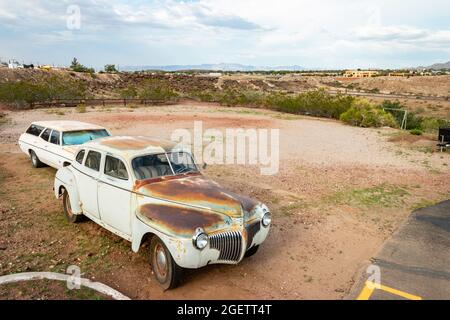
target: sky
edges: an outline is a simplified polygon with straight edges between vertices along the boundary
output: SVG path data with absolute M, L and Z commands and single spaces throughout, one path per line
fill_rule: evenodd
M 297 65 L 312 69 L 377 68 L 396 68 L 421 66 L 450 61 L 450 1 L 446 0 L 313 0 L 189 0 L 185 1 L 165 0 L 77 0 L 0 0 L 0 58 L 4 61 L 14 58 L 23 63 L 69 65 L 74 56 L 84 65 L 102 68 L 106 63 L 122 66 L 151 65 L 178 65 L 214 63 L 236 63 L 258 66 L 280 66 Z

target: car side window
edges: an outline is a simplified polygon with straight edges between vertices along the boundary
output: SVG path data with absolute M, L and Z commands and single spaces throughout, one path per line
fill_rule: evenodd
M 124 180 L 128 180 L 128 173 L 124 164 L 122 161 L 116 158 L 107 155 L 105 161 L 105 166 L 104 173 L 109 176 L 120 179 Z
M 159 154 L 155 155 L 148 155 L 140 157 L 133 159 L 132 163 L 132 167 L 134 171 L 135 175 L 138 180 L 142 180 L 155 178 L 169 175 L 173 175 L 170 167 L 169 162 L 165 154 Z
M 35 125 L 31 125 L 27 130 L 26 133 L 36 136 L 39 136 L 42 131 L 44 128 L 40 126 Z
M 93 170 L 98 171 L 100 170 L 101 153 L 94 151 L 89 151 L 86 158 L 85 162 L 85 166 Z
M 46 141 L 48 141 L 50 136 L 51 129 L 47 128 L 41 135 L 41 138 Z
M 51 134 L 50 141 L 53 144 L 60 145 L 60 132 L 55 130 L 53 130 Z
M 83 150 L 79 151 L 76 157 L 76 161 L 81 164 L 82 164 L 84 158 L 85 152 L 84 148 Z

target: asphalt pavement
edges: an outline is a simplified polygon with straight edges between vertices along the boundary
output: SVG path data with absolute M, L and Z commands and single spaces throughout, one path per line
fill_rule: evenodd
M 361 275 L 347 298 L 365 300 L 393 300 L 397 299 L 418 300 L 434 300 L 441 299 L 450 300 L 450 199 L 436 205 L 414 211 L 406 221 L 383 246 L 379 252 L 372 260 L 372 264 Z

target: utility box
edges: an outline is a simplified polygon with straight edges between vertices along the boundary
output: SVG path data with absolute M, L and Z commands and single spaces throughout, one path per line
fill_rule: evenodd
M 449 149 L 450 147 L 450 128 L 440 128 L 439 130 L 438 139 L 439 143 L 438 144 L 438 148 L 439 146 L 442 152 L 445 149 Z
M 439 130 L 439 134 L 438 139 L 440 143 L 441 143 L 445 142 L 450 143 L 450 128 L 440 128 Z

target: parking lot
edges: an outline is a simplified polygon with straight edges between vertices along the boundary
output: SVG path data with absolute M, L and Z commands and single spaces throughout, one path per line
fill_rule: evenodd
M 359 283 L 354 287 L 352 299 L 356 297 L 363 300 L 398 299 L 420 300 L 424 299 L 431 300 L 446 300 L 450 299 L 450 216 L 450 201 L 445 201 L 436 205 L 415 211 L 385 245 L 372 261 L 373 265 L 378 266 L 380 270 L 381 280 L 379 284 L 367 283 L 367 274 L 363 274 Z

